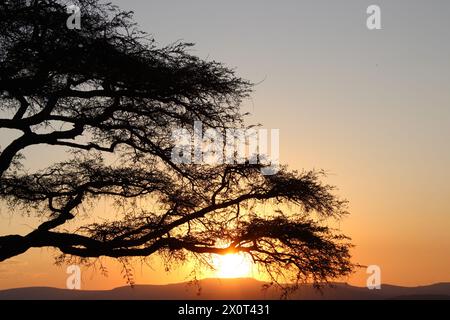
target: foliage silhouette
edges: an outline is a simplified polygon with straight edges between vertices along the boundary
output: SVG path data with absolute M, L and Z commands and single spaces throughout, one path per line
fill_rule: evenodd
M 252 84 L 236 76 L 234 71 L 215 61 L 205 61 L 189 53 L 190 43 L 177 43 L 164 47 L 158 47 L 152 37 L 140 31 L 133 21 L 131 12 L 125 12 L 110 4 L 102 4 L 95 0 L 81 0 L 76 2 L 82 9 L 82 30 L 71 30 L 65 27 L 68 15 L 63 1 L 39 0 L 26 5 L 25 1 L 9 1 L 0 3 L 0 100 L 3 116 L 0 120 L 0 128 L 15 130 L 22 133 L 0 151 L 0 197 L 18 215 L 28 213 L 37 215 L 43 222 L 26 235 L 4 235 L 0 237 L 0 262 L 37 247 L 56 247 L 66 257 L 94 258 L 105 256 L 121 259 L 158 254 L 182 260 L 196 258 L 202 261 L 206 255 L 245 252 L 275 280 L 288 278 L 295 282 L 312 281 L 318 284 L 350 273 L 354 267 L 350 260 L 349 239 L 326 226 L 326 221 L 339 218 L 346 213 L 346 203 L 334 195 L 333 188 L 320 182 L 322 172 L 310 171 L 301 172 L 289 171 L 284 165 L 276 175 L 261 175 L 262 164 L 226 164 L 212 166 L 174 163 L 170 157 L 174 142 L 170 134 L 174 129 L 191 128 L 194 121 L 201 121 L 204 127 L 222 130 L 245 127 L 239 105 L 252 91 Z M 70 151 L 66 161 L 55 163 L 43 170 L 32 172 L 24 167 L 23 150 L 38 144 L 44 153 L 48 146 L 58 146 Z M 113 199 L 117 205 L 110 208 L 113 220 L 87 224 L 70 231 L 69 220 L 80 224 L 96 203 L 102 198 Z

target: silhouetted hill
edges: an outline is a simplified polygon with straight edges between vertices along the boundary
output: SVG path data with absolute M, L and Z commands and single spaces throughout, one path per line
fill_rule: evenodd
M 205 279 L 199 281 L 197 285 L 186 283 L 182 283 L 163 285 L 137 285 L 132 288 L 128 286 L 102 291 L 72 290 L 44 287 L 19 288 L 0 291 L 0 300 L 13 299 L 73 300 L 77 299 L 100 300 L 106 299 L 121 300 L 162 300 L 171 299 L 175 300 L 208 299 L 240 300 L 263 299 L 280 299 L 281 291 L 275 287 L 264 288 L 265 283 L 252 279 Z M 334 299 L 338 300 L 385 299 L 450 299 L 450 283 L 440 283 L 426 286 L 410 287 L 404 287 L 389 285 L 383 285 L 381 290 L 369 290 L 363 287 L 357 287 L 342 283 L 336 283 L 331 287 L 324 287 L 320 293 L 310 285 L 304 285 L 288 298 L 293 299 Z

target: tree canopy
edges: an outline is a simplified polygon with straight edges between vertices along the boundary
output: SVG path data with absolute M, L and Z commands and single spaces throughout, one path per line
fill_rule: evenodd
M 67 14 L 65 1 L 33 0 L 0 2 L 0 128 L 20 132 L 17 138 L 2 147 L 0 151 L 0 198 L 18 215 L 30 213 L 39 217 L 42 223 L 26 235 L 13 234 L 0 236 L 0 262 L 37 247 L 52 247 L 69 257 L 92 258 L 107 256 L 116 258 L 170 254 L 182 260 L 233 252 L 245 252 L 274 278 L 285 275 L 296 282 L 311 281 L 318 283 L 349 274 L 355 266 L 350 262 L 349 239 L 325 224 L 330 219 L 339 219 L 346 211 L 346 202 L 336 196 L 332 187 L 321 182 L 322 173 L 315 171 L 292 172 L 284 165 L 275 175 L 263 175 L 260 169 L 265 165 L 252 163 L 208 165 L 174 163 L 170 157 L 174 144 L 171 133 L 180 128 L 190 129 L 195 121 L 201 121 L 204 127 L 220 130 L 245 127 L 244 116 L 240 110 L 241 103 L 252 92 L 252 84 L 236 75 L 235 71 L 218 62 L 205 60 L 190 53 L 191 43 L 178 42 L 168 46 L 158 46 L 152 37 L 140 30 L 132 19 L 132 13 L 95 0 L 74 1 L 81 9 L 81 30 L 72 30 L 66 27 Z M 44 151 L 51 146 L 68 150 L 67 159 L 37 171 L 27 169 L 21 152 L 36 144 Z M 116 205 L 112 206 L 109 221 L 83 224 L 84 213 L 103 198 L 112 199 Z M 76 221 L 81 226 L 71 231 L 65 227 L 69 221 Z

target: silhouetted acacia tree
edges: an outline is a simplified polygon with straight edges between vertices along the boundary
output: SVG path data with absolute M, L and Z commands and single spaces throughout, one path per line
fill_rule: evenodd
M 106 256 L 118 258 L 169 254 L 180 259 L 235 252 L 246 252 L 275 278 L 279 275 L 291 277 L 297 282 L 311 280 L 317 283 L 349 274 L 354 266 L 350 261 L 348 239 L 324 225 L 327 220 L 345 214 L 345 203 L 335 196 L 331 187 L 320 183 L 321 172 L 290 172 L 283 166 L 276 175 L 261 175 L 261 164 L 228 164 L 212 166 L 174 163 L 170 158 L 174 143 L 171 136 L 172 129 L 191 128 L 194 121 L 202 121 L 204 127 L 222 130 L 243 127 L 243 115 L 239 110 L 240 102 L 250 93 L 252 85 L 221 64 L 213 61 L 205 61 L 189 53 L 190 43 L 177 43 L 164 47 L 157 47 L 152 38 L 138 29 L 131 19 L 133 14 L 94 0 L 81 0 L 76 2 L 82 9 L 82 30 L 66 29 L 67 12 L 64 1 L 44 0 L 40 1 L 10 1 L 0 3 L 0 102 L 3 116 L 0 120 L 0 128 L 20 131 L 16 139 L 2 147 L 0 157 L 0 197 L 18 215 L 29 213 L 37 215 L 43 222 L 26 235 L 4 235 L 0 237 L 0 262 L 36 247 L 55 247 L 66 257 L 92 258 Z M 43 153 L 50 146 L 59 146 L 69 151 L 67 160 L 38 171 L 27 170 L 21 151 L 38 144 Z M 111 206 L 111 219 L 101 223 L 67 225 L 67 221 L 83 221 L 92 206 L 102 198 L 110 198 L 121 205 Z

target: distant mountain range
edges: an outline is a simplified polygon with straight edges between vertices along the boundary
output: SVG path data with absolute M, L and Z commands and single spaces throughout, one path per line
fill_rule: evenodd
M 0 300 L 9 300 L 14 299 L 25 300 L 77 300 L 81 299 L 92 300 L 195 300 L 199 299 L 230 300 L 280 299 L 281 291 L 274 286 L 264 289 L 266 283 L 251 279 L 244 278 L 240 279 L 207 279 L 201 280 L 196 284 L 182 283 L 163 285 L 140 285 L 120 287 L 110 290 L 97 291 L 83 290 L 72 290 L 44 287 L 33 287 L 10 289 L 0 291 Z M 320 293 L 310 285 L 302 285 L 299 290 L 290 295 L 288 299 L 329 300 L 370 300 L 393 299 L 441 299 L 450 300 L 450 283 L 439 283 L 431 285 L 414 287 L 405 287 L 390 285 L 382 285 L 381 290 L 372 290 L 362 287 L 357 287 L 342 283 L 335 283 L 330 287 L 324 287 Z

